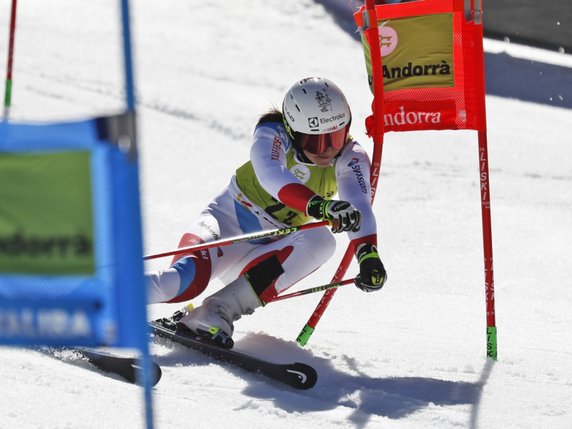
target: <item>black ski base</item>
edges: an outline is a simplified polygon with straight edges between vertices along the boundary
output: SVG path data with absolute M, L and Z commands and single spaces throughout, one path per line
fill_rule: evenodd
M 250 372 L 262 374 L 274 380 L 288 385 L 294 388 L 303 390 L 312 388 L 317 381 L 317 373 L 314 368 L 306 364 L 297 362 L 289 364 L 279 364 L 270 362 L 265 360 L 228 349 L 209 343 L 197 336 L 187 329 L 181 328 L 172 329 L 172 323 L 164 324 L 159 320 L 150 322 L 151 332 L 161 337 L 168 339 L 204 354 L 210 356 L 219 361 L 234 365 Z
M 92 364 L 99 369 L 105 372 L 116 374 L 120 376 L 130 383 L 139 384 L 139 373 L 142 363 L 140 359 L 127 357 L 123 357 L 115 355 L 92 349 L 82 348 L 74 349 L 88 360 Z M 161 367 L 154 362 L 151 362 L 151 367 L 150 382 L 152 386 L 155 386 L 161 378 L 162 374 Z

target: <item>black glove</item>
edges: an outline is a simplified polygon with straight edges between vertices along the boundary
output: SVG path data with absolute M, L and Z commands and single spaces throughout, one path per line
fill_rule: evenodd
M 360 272 L 355 279 L 355 283 L 358 288 L 366 292 L 378 291 L 382 288 L 387 278 L 387 274 L 378 254 L 376 247 L 370 244 L 363 244 L 358 247 L 356 254 L 360 268 Z
M 309 201 L 307 209 L 307 214 L 319 220 L 325 220 L 330 221 L 334 233 L 349 231 L 355 232 L 359 231 L 361 222 L 361 213 L 347 201 L 335 200 L 327 200 L 317 195 Z

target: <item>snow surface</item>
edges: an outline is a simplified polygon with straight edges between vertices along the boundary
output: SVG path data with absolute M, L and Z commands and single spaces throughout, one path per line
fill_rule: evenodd
M 320 375 L 316 387 L 308 391 L 296 391 L 233 368 L 222 366 L 180 347 L 159 343 L 152 344 L 153 359 L 163 367 L 163 379 L 154 389 L 155 421 L 157 428 L 541 428 L 572 428 L 572 157 L 569 109 L 487 96 L 499 360 L 495 364 L 485 358 L 485 309 L 476 136 L 471 132 L 397 133 L 387 135 L 375 211 L 378 217 L 381 250 L 390 278 L 382 293 L 365 294 L 350 286 L 340 288 L 306 348 L 300 348 L 294 341 L 322 294 L 315 294 L 271 304 L 236 323 L 236 348 L 279 361 L 304 361 L 316 367 Z M 285 90 L 299 78 L 314 75 L 327 76 L 344 89 L 354 110 L 353 133 L 371 153 L 371 142 L 364 134 L 363 119 L 369 114 L 371 101 L 360 44 L 336 24 L 323 5 L 310 0 L 227 2 L 137 0 L 132 5 L 140 125 L 142 197 L 146 254 L 173 248 L 190 220 L 227 184 L 235 168 L 248 159 L 251 132 L 259 114 L 280 103 Z M 117 1 L 31 0 L 19 2 L 12 116 L 14 120 L 76 119 L 115 112 L 123 107 L 121 47 Z M 56 359 L 31 349 L 0 348 L 0 428 L 144 428 L 142 389 L 115 378 L 106 377 L 70 356 Z M 329 283 L 348 241 L 341 236 L 335 258 L 292 290 Z M 5 58 L 10 0 L 0 0 L 1 58 Z M 179 305 L 150 306 L 150 317 L 170 315 Z M 548 62 L 562 64 L 570 64 L 570 55 L 550 53 Z M 149 270 L 167 265 L 168 260 L 150 262 Z M 521 69 L 513 69 L 511 77 L 518 82 Z M 534 60 L 541 61 L 543 52 L 536 50 Z M 210 293 L 222 286 L 214 281 Z

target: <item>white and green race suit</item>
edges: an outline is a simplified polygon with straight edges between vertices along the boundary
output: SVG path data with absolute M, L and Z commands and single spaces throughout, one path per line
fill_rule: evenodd
M 237 169 L 228 187 L 207 206 L 191 225 L 181 239 L 179 247 L 294 225 L 300 225 L 315 220 L 307 216 L 306 209 L 309 200 L 316 194 L 330 200 L 338 194 L 338 199 L 348 201 L 363 214 L 361 228 L 356 232 L 347 232 L 354 245 L 365 243 L 377 244 L 376 223 L 371 207 L 370 162 L 365 150 L 355 141 L 349 140 L 329 167 L 320 167 L 301 160 L 281 122 L 266 122 L 257 126 L 254 132 L 250 160 Z M 335 249 L 335 240 L 328 228 L 322 227 L 295 232 L 276 240 L 242 242 L 176 258 L 169 269 L 149 274 L 147 278 L 149 302 L 179 302 L 193 298 L 201 293 L 212 279 L 218 278 L 226 284 L 235 279 L 253 265 L 271 255 L 276 254 L 285 272 L 275 281 L 271 294 L 280 293 L 320 267 L 332 256 Z

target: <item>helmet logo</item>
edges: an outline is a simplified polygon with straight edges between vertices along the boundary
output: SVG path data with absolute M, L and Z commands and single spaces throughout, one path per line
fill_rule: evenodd
M 321 112 L 326 112 L 332 110 L 331 104 L 331 100 L 326 91 L 316 91 L 316 96 L 315 98 L 318 103 Z
M 308 118 L 308 124 L 311 129 L 315 128 L 319 128 L 319 122 L 318 117 L 312 117 Z

